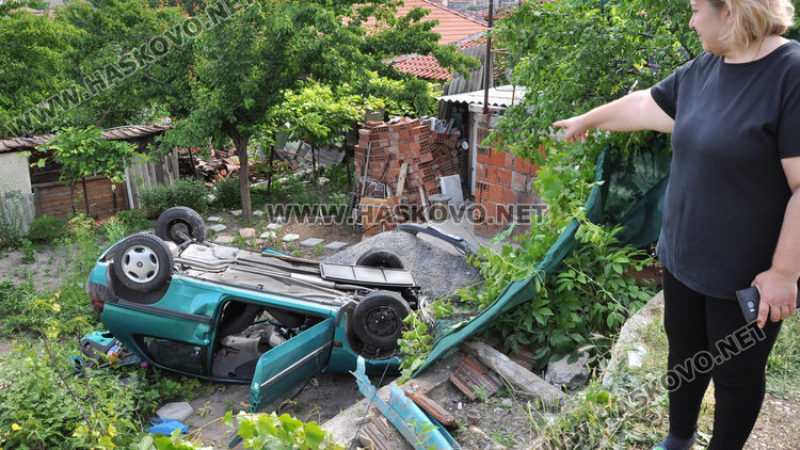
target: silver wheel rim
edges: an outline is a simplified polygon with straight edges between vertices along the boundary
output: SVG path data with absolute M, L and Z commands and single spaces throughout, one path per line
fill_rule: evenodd
M 160 265 L 157 255 L 148 247 L 144 245 L 135 245 L 125 252 L 122 259 L 122 267 L 123 271 L 130 280 L 136 283 L 142 284 L 150 282 L 157 276 Z

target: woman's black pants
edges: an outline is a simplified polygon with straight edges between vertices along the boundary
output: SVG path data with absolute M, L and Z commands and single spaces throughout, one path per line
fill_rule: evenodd
M 686 439 L 692 437 L 697 423 L 702 401 L 710 380 L 714 379 L 715 409 L 713 433 L 708 450 L 737 450 L 744 446 L 758 417 L 765 394 L 765 371 L 767 360 L 782 323 L 768 321 L 763 330 L 752 324 L 746 325 L 737 301 L 710 297 L 694 292 L 665 270 L 664 287 L 665 302 L 664 323 L 669 343 L 668 370 L 664 383 L 669 391 L 670 408 L 670 433 L 676 437 Z

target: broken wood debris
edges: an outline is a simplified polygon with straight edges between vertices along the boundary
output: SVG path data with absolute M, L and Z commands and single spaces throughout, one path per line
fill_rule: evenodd
M 379 417 L 380 412 L 375 410 L 375 414 L 370 414 L 365 420 L 365 424 L 358 436 L 359 442 L 364 449 L 371 450 L 394 450 L 391 446 L 389 429 L 385 418 Z
M 503 379 L 510 383 L 524 393 L 540 400 L 546 407 L 561 407 L 566 396 L 562 391 L 526 369 L 518 365 L 505 355 L 483 342 L 464 342 L 458 346 L 463 351 L 473 356 L 500 375 Z
M 450 379 L 453 384 L 473 401 L 479 398 L 484 399 L 492 396 L 503 384 L 501 379 L 487 367 L 471 356 L 466 356 L 456 367 Z
M 445 427 L 449 429 L 455 428 L 457 425 L 455 417 L 438 403 L 421 392 L 412 389 L 404 388 L 403 391 L 411 400 L 426 412 L 432 416 Z

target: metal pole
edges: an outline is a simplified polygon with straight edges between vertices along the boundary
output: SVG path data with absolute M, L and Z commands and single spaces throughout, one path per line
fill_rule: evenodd
M 488 114 L 489 110 L 489 90 L 492 83 L 493 85 L 492 48 L 493 16 L 494 8 L 494 0 L 489 0 L 489 11 L 486 50 L 486 56 L 484 64 L 484 102 L 483 115 Z

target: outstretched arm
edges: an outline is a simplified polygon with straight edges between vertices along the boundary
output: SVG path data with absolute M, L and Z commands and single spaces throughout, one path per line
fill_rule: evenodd
M 665 113 L 653 99 L 649 89 L 634 92 L 619 99 L 596 108 L 582 115 L 555 122 L 553 126 L 559 128 L 565 128 L 565 140 L 569 142 L 582 141 L 588 136 L 589 129 L 598 128 L 610 131 L 635 131 L 648 129 L 663 132 L 672 132 L 674 120 Z
M 758 287 L 761 298 L 758 315 L 758 325 L 763 328 L 768 315 L 770 320 L 775 321 L 786 319 L 794 313 L 796 308 L 797 284 L 800 277 L 800 157 L 782 159 L 783 168 L 793 194 L 788 202 L 781 231 L 770 269 L 757 275 L 752 284 Z

